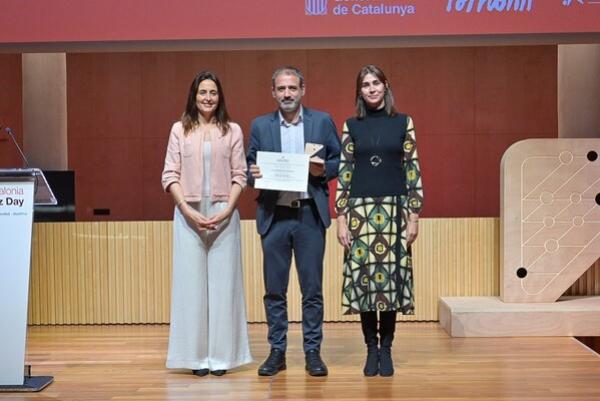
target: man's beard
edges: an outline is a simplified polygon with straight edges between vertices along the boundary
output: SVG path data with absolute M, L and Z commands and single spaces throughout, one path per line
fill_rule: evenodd
M 282 101 L 279 103 L 281 110 L 285 111 L 286 112 L 291 112 L 295 111 L 299 108 L 301 101 L 301 99 L 294 99 L 296 100 L 286 101 Z

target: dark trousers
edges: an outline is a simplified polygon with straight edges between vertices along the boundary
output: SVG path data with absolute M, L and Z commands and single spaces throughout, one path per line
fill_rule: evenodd
M 263 267 L 265 290 L 264 302 L 268 325 L 268 340 L 272 348 L 286 352 L 288 323 L 287 304 L 287 292 L 292 254 L 293 250 L 302 296 L 302 322 L 304 343 L 303 347 L 305 352 L 315 349 L 319 350 L 322 339 L 323 307 L 322 282 L 325 241 L 325 228 L 319 218 L 315 203 L 309 202 L 298 208 L 277 207 L 272 225 L 267 233 L 262 237 Z

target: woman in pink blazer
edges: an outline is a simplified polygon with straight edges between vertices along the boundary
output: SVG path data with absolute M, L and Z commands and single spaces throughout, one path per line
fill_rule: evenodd
M 219 377 L 229 370 L 252 361 L 248 341 L 241 260 L 240 218 L 237 209 L 238 200 L 246 184 L 246 166 L 243 143 L 243 135 L 239 125 L 230 121 L 221 84 L 217 76 L 209 71 L 201 71 L 191 84 L 185 110 L 181 118 L 171 129 L 162 177 L 162 184 L 165 191 L 170 193 L 175 203 L 173 230 L 173 265 L 171 319 L 168 353 L 166 364 L 167 368 L 190 369 L 198 377 L 210 373 Z

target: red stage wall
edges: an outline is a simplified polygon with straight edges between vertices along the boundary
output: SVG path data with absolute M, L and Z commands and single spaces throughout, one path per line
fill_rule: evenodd
M 22 134 L 22 78 L 21 55 L 11 54 L 0 54 L 0 127 L 2 127 L 2 132 L 0 132 L 0 168 L 22 166 L 21 159 L 11 140 L 4 132 L 4 127 L 11 127 L 21 147 L 23 147 Z
M 161 192 L 160 177 L 170 125 L 181 115 L 191 80 L 200 69 L 214 69 L 222 79 L 230 113 L 247 135 L 251 118 L 276 108 L 270 93 L 270 77 L 274 68 L 283 64 L 297 65 L 304 71 L 307 82 L 305 105 L 330 112 L 340 130 L 344 120 L 352 114 L 355 76 L 359 68 L 366 63 L 378 64 L 387 72 L 393 87 L 399 110 L 412 115 L 415 121 L 425 187 L 426 204 L 423 215 L 427 217 L 499 216 L 499 169 L 501 156 L 510 144 L 525 138 L 557 137 L 557 46 L 552 46 L 512 47 L 261 51 L 237 51 L 170 53 L 121 53 L 71 54 L 67 55 L 68 147 L 69 167 L 76 171 L 77 219 L 82 220 L 138 220 L 171 219 L 173 209 L 170 197 Z M 254 218 L 254 193 L 251 189 L 243 195 L 241 210 L 243 218 Z M 110 208 L 111 216 L 93 216 L 93 208 Z
M 403 36 L 519 34 L 600 32 L 600 5 L 590 0 L 176 0 L 2 0 L 0 43 L 29 43 L 110 41 L 238 39 Z

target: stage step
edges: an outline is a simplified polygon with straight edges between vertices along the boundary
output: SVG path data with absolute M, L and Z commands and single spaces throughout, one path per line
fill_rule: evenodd
M 507 337 L 530 336 L 600 336 L 600 296 L 588 297 L 562 297 L 558 301 L 550 303 L 504 303 L 497 297 L 440 297 L 439 308 L 440 325 L 453 337 Z

